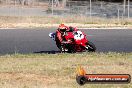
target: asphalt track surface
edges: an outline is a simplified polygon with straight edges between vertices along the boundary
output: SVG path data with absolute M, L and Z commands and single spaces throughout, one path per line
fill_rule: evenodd
M 1 29 L 0 32 L 0 53 L 1 55 L 6 54 L 23 53 L 23 54 L 34 53 L 58 53 L 59 51 L 55 44 L 55 42 L 50 38 L 49 38 L 48 34 L 55 31 L 55 28 L 50 29 L 46 29 L 42 30 L 41 28 L 39 29 L 5 29 Z M 97 49 L 97 52 L 132 52 L 132 30 L 130 29 L 123 29 L 125 30 L 119 29 L 121 30 L 117 29 L 113 30 L 113 29 L 106 30 L 94 29 L 90 29 L 86 30 L 81 30 L 87 34 L 87 38 L 96 45 Z

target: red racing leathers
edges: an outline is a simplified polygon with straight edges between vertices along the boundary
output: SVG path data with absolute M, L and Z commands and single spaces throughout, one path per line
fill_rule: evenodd
M 66 33 L 67 35 L 67 32 L 73 32 L 78 30 L 78 29 L 70 26 L 70 27 L 67 28 L 66 32 L 62 32 L 57 29 L 56 34 L 56 39 L 55 37 L 56 41 L 55 39 L 57 47 L 60 49 L 61 49 L 61 45 L 64 40 L 65 42 L 65 38 L 64 37 Z

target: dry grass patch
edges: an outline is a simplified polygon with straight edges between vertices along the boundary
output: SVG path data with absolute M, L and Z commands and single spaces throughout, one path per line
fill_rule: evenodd
M 82 16 L 68 16 L 64 17 L 56 16 L 30 16 L 26 17 L 22 16 L 0 16 L 0 28 L 20 28 L 27 27 L 25 28 L 41 27 L 56 27 L 61 23 L 65 23 L 69 25 L 73 25 L 79 27 L 85 27 L 92 28 L 90 27 L 95 28 L 93 27 L 98 28 L 103 28 L 101 27 L 105 28 L 106 26 L 106 28 L 115 27 L 126 27 L 131 28 L 132 26 L 132 21 L 131 17 L 130 19 L 119 19 L 121 20 L 116 19 L 112 18 L 114 19 L 108 19 L 95 17 L 91 18 Z
M 132 75 L 132 53 L 84 53 L 80 54 L 32 54 L 24 55 L 20 54 L 10 55 L 0 56 L 0 87 L 9 88 L 48 88 L 76 88 L 80 87 L 76 82 L 75 78 L 76 74 L 76 69 L 78 65 L 80 65 L 84 67 L 86 69 L 87 73 L 100 74 L 128 74 Z M 89 88 L 87 87 L 98 88 L 131 88 L 132 86 L 131 82 L 130 84 L 107 84 L 101 85 L 96 84 L 84 85 L 83 88 Z

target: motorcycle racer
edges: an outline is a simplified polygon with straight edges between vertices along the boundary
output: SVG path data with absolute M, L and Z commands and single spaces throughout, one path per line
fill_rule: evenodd
M 68 32 L 72 32 L 77 31 L 77 29 L 73 27 L 69 26 L 71 27 L 69 27 L 63 24 L 60 24 L 56 32 L 56 35 L 59 41 L 61 42 L 65 41 L 64 37 L 67 33 Z
M 72 53 L 76 52 L 89 51 L 94 52 L 96 49 L 95 45 L 86 38 L 86 34 L 85 33 L 81 31 L 76 28 L 69 26 L 69 27 L 63 24 L 60 24 L 57 30 L 55 31 L 57 32 L 49 33 L 49 37 L 53 39 L 56 43 L 57 47 L 63 52 L 67 52 Z
M 73 27 L 69 26 L 69 27 L 63 24 L 62 25 L 61 23 L 56 31 L 56 36 L 55 40 L 56 38 L 55 42 L 56 40 L 56 44 L 59 49 L 63 49 L 61 46 L 63 42 L 64 43 L 65 41 L 65 43 L 69 41 L 66 41 L 64 37 L 66 34 L 67 36 L 67 32 L 72 32 L 77 31 L 77 29 Z M 63 51 L 64 50 L 62 50 L 62 51 Z

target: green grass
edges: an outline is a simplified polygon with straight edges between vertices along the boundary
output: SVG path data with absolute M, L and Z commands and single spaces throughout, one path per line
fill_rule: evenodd
M 132 75 L 132 53 L 118 53 L 111 52 L 107 53 L 96 53 L 68 54 L 20 54 L 8 55 L 0 56 L 0 88 L 47 88 L 130 88 L 132 87 L 132 83 L 128 84 L 87 84 L 83 86 L 79 86 L 76 82 L 75 78 L 76 74 L 76 70 L 77 66 L 81 65 L 85 69 L 87 73 L 91 74 L 128 74 Z

